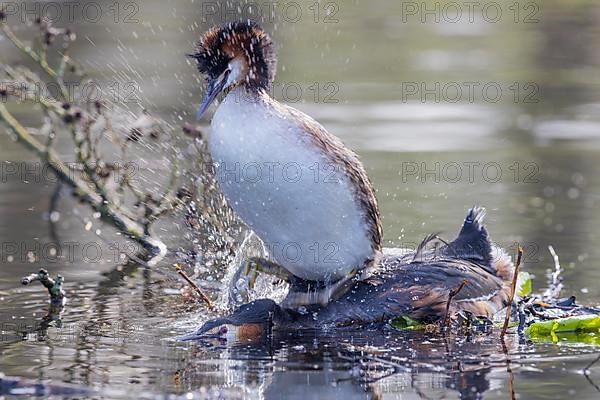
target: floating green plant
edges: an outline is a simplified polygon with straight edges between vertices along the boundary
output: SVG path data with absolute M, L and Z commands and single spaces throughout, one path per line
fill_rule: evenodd
M 394 318 L 391 322 L 391 326 L 396 329 L 407 330 L 421 330 L 425 329 L 425 325 L 407 316 L 401 316 Z
M 577 339 L 577 342 L 600 344 L 600 316 L 596 315 L 580 315 L 541 322 L 535 322 L 525 329 L 525 333 L 535 340 L 552 339 L 553 342 L 558 342 L 564 335 L 571 339 Z

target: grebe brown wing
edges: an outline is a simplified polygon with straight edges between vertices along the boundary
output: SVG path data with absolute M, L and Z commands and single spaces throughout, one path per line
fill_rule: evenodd
M 418 320 L 429 320 L 438 318 L 444 314 L 449 292 L 460 286 L 464 279 L 468 282 L 453 299 L 453 310 L 467 310 L 477 315 L 492 316 L 506 306 L 514 267 L 509 256 L 493 244 L 483 223 L 485 210 L 479 207 L 475 207 L 470 210 L 456 239 L 444 246 L 429 250 L 419 249 L 420 255 L 415 259 L 415 253 L 402 253 L 398 255 L 384 251 L 382 266 L 375 274 L 360 285 L 360 289 L 369 291 L 369 294 L 357 292 L 356 297 L 366 297 L 375 304 L 381 304 L 390 315 L 409 315 Z
M 435 260 L 411 262 L 395 265 L 394 274 L 378 274 L 364 281 L 358 282 L 346 295 L 323 308 L 319 312 L 324 320 L 333 319 L 337 325 L 343 325 L 345 321 L 352 323 L 382 322 L 400 316 L 407 316 L 420 321 L 431 322 L 444 317 L 449 293 L 459 287 L 465 279 L 467 283 L 451 302 L 451 312 L 468 311 L 478 316 L 492 317 L 499 311 L 506 306 L 510 285 L 499 277 L 486 272 L 481 266 L 470 261 L 439 257 Z

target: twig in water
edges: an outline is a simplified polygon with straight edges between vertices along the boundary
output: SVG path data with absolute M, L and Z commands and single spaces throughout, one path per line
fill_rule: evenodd
M 461 291 L 468 282 L 465 278 L 463 280 L 460 285 L 456 288 L 449 291 L 448 298 L 446 305 L 445 316 L 443 321 L 443 325 L 444 329 L 449 326 L 450 322 L 450 307 L 452 299 Z
M 589 364 L 583 369 L 583 372 L 584 376 L 593 387 L 599 392 L 600 392 L 600 387 L 596 384 L 594 382 L 589 375 L 590 371 L 590 368 L 599 361 L 600 361 L 600 356 L 599 356 Z
M 520 335 L 522 335 L 524 331 L 526 323 L 526 319 L 525 306 L 526 302 L 524 301 L 520 301 L 518 305 L 518 320 L 519 322 L 517 332 Z
M 508 375 L 508 388 L 510 396 L 510 400 L 515 400 L 516 396 L 514 388 L 514 374 L 511 367 L 511 361 L 507 346 L 502 338 L 501 342 L 502 344 L 502 350 L 506 357 L 506 368 Z
M 65 293 L 62 286 L 64 279 L 61 275 L 57 275 L 56 279 L 51 279 L 46 269 L 41 269 L 37 274 L 31 274 L 21 279 L 21 283 L 24 285 L 27 285 L 35 281 L 39 281 L 48 291 L 50 295 L 51 299 L 51 303 L 56 304 L 62 304 L 65 299 Z
M 214 306 L 211 301 L 208 297 L 187 275 L 179 264 L 174 264 L 175 268 L 178 273 L 191 287 L 195 289 L 195 290 L 206 304 L 207 304 L 207 306 L 210 310 L 214 310 Z
M 548 249 L 553 258 L 555 268 L 550 277 L 549 287 L 545 291 L 543 295 L 544 299 L 557 299 L 559 296 L 562 289 L 562 283 L 560 280 L 560 275 L 562 270 L 558 256 L 552 245 L 549 245 Z
M 516 263 L 512 281 L 510 298 L 507 306 L 505 319 L 503 327 L 501 333 L 501 338 L 503 338 L 507 331 L 510 319 L 512 304 L 513 303 L 516 290 L 517 281 L 523 253 L 523 249 L 520 245 L 517 251 L 518 251 Z

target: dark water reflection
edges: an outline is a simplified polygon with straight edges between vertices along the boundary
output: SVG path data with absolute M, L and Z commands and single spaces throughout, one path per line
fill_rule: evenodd
M 76 293 L 62 316 L 62 327 L 53 326 L 44 332 L 37 331 L 40 316 L 44 314 L 44 297 L 34 292 L 11 295 L 8 312 L 29 317 L 3 324 L 2 360 L 3 371 L 8 374 L 81 384 L 97 389 L 108 398 L 127 398 L 135 393 L 142 398 L 159 398 L 161 393 L 173 393 L 181 396 L 243 398 L 355 398 L 360 399 L 383 398 L 510 398 L 511 387 L 522 398 L 564 398 L 575 395 L 579 398 L 597 398 L 597 367 L 592 366 L 586 375 L 583 370 L 598 357 L 597 347 L 565 342 L 559 344 L 522 342 L 510 335 L 504 344 L 495 336 L 458 337 L 396 331 L 290 332 L 279 332 L 263 343 L 225 346 L 219 343 L 179 343 L 166 339 L 191 328 L 194 320 L 175 297 L 163 297 L 160 305 L 149 311 L 142 304 L 142 293 L 146 284 L 156 288 L 157 284 L 144 281 L 143 270 L 131 275 L 132 282 L 126 287 L 108 278 L 95 287 L 68 285 L 69 293 Z M 11 332 L 13 324 L 19 328 Z
M 316 23 L 311 2 L 297 2 L 304 13 L 298 22 L 288 23 L 279 12 L 263 21 L 279 44 L 280 64 L 274 96 L 310 113 L 360 153 L 378 190 L 387 246 L 413 246 L 427 233 L 440 230 L 452 237 L 469 206 L 480 203 L 488 208 L 488 225 L 495 241 L 513 251 L 518 243 L 526 247 L 524 268 L 535 276 L 534 290 L 543 290 L 546 272 L 553 265 L 546 246 L 554 245 L 565 269 L 565 293 L 574 294 L 583 302 L 597 304 L 600 297 L 600 163 L 599 8 L 595 1 L 545 1 L 530 9 L 520 1 L 521 17 L 514 23 L 510 1 L 498 1 L 507 17 L 493 24 L 476 14 L 475 22 L 421 21 L 421 15 L 403 17 L 405 2 L 337 2 L 336 23 L 324 23 L 324 2 Z M 35 159 L 0 131 L 0 160 L 3 166 L 0 184 L 0 373 L 100 388 L 105 398 L 155 398 L 167 393 L 195 397 L 256 398 L 296 398 L 507 399 L 513 389 L 520 399 L 599 398 L 600 364 L 585 368 L 597 358 L 598 347 L 569 338 L 556 343 L 519 342 L 511 336 L 503 347 L 496 335 L 467 338 L 392 332 L 326 332 L 291 335 L 281 333 L 261 346 L 208 347 L 172 341 L 213 315 L 180 300 L 177 278 L 166 265 L 153 270 L 120 264 L 119 253 L 128 249 L 124 240 L 64 193 L 58 205 L 59 220 L 51 226 L 47 212 L 56 183 L 43 173 L 7 174 L 7 164 L 17 165 L 17 171 L 36 169 Z M 224 12 L 207 13 L 198 1 L 137 3 L 136 23 L 106 17 L 94 24 L 80 14 L 61 25 L 71 25 L 80 35 L 74 53 L 105 87 L 136 88 L 130 108 L 147 107 L 177 125 L 191 120 L 201 95 L 201 82 L 185 56 L 202 30 L 226 17 Z M 69 303 L 62 313 L 47 319 L 46 295 L 36 287 L 18 287 L 19 278 L 43 266 L 65 276 Z M 500 85 L 503 95 L 494 102 L 477 90 L 472 101 L 464 96 L 458 102 L 440 88 L 465 87 L 470 82 Z M 158 227 L 172 248 L 189 245 L 179 217 Z M 140 159 L 159 176 L 169 169 L 156 165 L 161 148 L 150 146 Z M 0 60 L 14 63 L 19 55 L 4 41 L 0 41 Z M 14 108 L 30 127 L 39 122 L 30 109 Z M 433 94 L 406 92 L 415 86 L 441 89 Z M 14 15 L 8 18 L 20 35 L 25 29 Z M 533 10 L 536 22 L 523 22 L 524 12 Z M 283 90 L 284 85 L 301 89 L 301 95 Z M 59 141 L 59 150 L 67 157 L 71 150 Z M 433 10 L 436 1 L 419 2 Z M 99 229 L 107 241 L 100 241 L 94 232 Z

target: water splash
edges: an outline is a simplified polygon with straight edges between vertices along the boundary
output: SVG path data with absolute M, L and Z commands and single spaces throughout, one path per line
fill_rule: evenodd
M 229 206 L 216 181 L 214 168 L 205 141 L 198 138 L 189 151 L 194 158 L 195 162 L 192 184 L 195 194 L 195 200 L 191 202 L 187 208 L 185 220 L 190 232 L 185 236 L 192 242 L 192 249 L 182 254 L 183 259 L 195 268 L 193 277 L 216 282 L 220 293 L 216 305 L 221 310 L 228 311 L 246 302 L 259 298 L 271 298 L 276 301 L 282 300 L 287 291 L 287 284 L 276 284 L 274 277 L 262 275 L 257 276 L 250 287 L 244 287 L 250 283 L 240 269 L 250 257 L 267 257 L 267 251 L 260 239 L 243 225 Z

